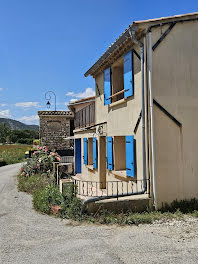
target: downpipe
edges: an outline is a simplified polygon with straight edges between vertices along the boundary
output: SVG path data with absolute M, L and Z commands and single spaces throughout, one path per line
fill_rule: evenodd
M 152 31 L 148 32 L 148 80 L 150 99 L 150 113 L 151 131 L 151 147 L 152 165 L 152 175 L 153 191 L 154 207 L 156 211 L 158 208 L 157 203 L 156 184 L 155 165 L 155 157 L 154 138 L 154 120 L 153 107 L 153 103 L 152 84 L 152 43 L 151 36 L 151 32 Z
M 136 192 L 132 193 L 134 194 L 125 193 L 121 194 L 117 194 L 109 196 L 94 197 L 88 198 L 89 199 L 83 201 L 81 211 L 81 216 L 84 212 L 87 204 L 103 200 L 111 199 L 116 198 L 131 196 L 144 194 L 147 188 L 144 187 L 142 191 Z

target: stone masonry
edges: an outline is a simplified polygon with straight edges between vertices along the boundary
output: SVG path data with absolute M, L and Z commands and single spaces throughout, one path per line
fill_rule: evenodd
M 40 120 L 40 137 L 41 145 L 45 145 L 46 146 L 51 150 L 55 149 L 56 150 L 61 150 L 70 148 L 73 145 L 72 140 L 65 140 L 66 137 L 70 137 L 72 134 L 72 126 L 71 128 L 74 118 L 74 116 L 72 112 L 68 111 L 38 111 L 38 115 Z

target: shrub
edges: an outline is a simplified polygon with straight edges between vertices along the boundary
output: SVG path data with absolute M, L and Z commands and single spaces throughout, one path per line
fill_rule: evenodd
M 6 161 L 5 161 L 2 159 L 0 159 L 0 167 L 7 165 Z
M 26 192 L 32 194 L 36 191 L 40 190 L 44 188 L 49 184 L 51 183 L 49 178 L 44 174 L 38 174 L 33 176 L 27 177 L 20 174 L 18 176 L 18 187 L 19 191 L 21 191 Z
M 198 211 L 198 200 L 194 198 L 193 199 L 187 200 L 182 200 L 178 201 L 178 200 L 173 201 L 170 205 L 166 204 L 162 207 L 160 211 L 163 212 L 175 212 L 179 209 L 182 213 L 191 213 L 195 211 Z
M 52 171 L 53 167 L 53 162 L 58 161 L 60 161 L 60 157 L 57 153 L 51 152 L 49 152 L 47 148 L 45 146 L 43 147 L 39 147 L 39 149 L 33 153 L 33 157 L 24 164 L 21 168 L 21 175 L 24 176 L 29 177 L 39 173 L 50 171 Z
M 67 188 L 67 191 L 63 192 L 64 203 L 63 204 L 62 209 L 60 213 L 62 218 L 70 218 L 74 220 L 81 220 L 82 216 L 81 217 L 82 204 L 81 200 L 76 196 L 76 186 L 73 187 L 75 188 Z
M 56 186 L 52 185 L 49 185 L 44 188 L 40 190 L 35 191 L 33 195 L 33 204 L 35 209 L 43 213 L 50 214 L 51 214 L 51 205 L 58 205 L 62 207 L 64 202 L 64 199 L 62 195 Z

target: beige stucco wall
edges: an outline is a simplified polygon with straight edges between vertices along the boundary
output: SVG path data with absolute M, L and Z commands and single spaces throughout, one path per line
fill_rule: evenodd
M 136 148 L 137 174 L 135 179 L 142 180 L 142 121 L 139 125 L 136 134 L 134 135 L 134 129 L 140 113 L 141 111 L 141 69 L 140 60 L 134 54 L 134 96 L 129 97 L 125 100 L 126 101 L 122 100 L 122 104 L 116 105 L 104 105 L 104 80 L 103 73 L 96 76 L 96 84 L 100 92 L 100 96 L 96 88 L 95 109 L 95 116 L 96 124 L 106 122 L 103 136 L 105 136 L 105 142 L 106 140 L 106 136 L 120 136 L 133 135 L 136 141 Z M 74 137 L 82 138 L 81 142 L 82 146 L 82 157 L 84 152 L 83 138 L 87 138 L 91 137 L 96 136 L 98 140 L 98 170 L 93 170 L 89 169 L 89 166 L 85 166 L 82 159 L 82 176 L 84 180 L 95 181 L 99 181 L 103 178 L 104 168 L 100 170 L 101 165 L 101 160 L 106 163 L 106 152 L 103 152 L 103 147 L 100 154 L 100 143 L 99 136 L 97 133 L 97 128 L 93 131 L 76 132 Z M 119 177 L 110 171 L 106 170 L 106 181 L 118 181 L 123 180 L 127 182 L 133 178 L 127 177 Z M 138 47 L 135 47 L 136 51 L 140 54 L 140 51 Z M 126 187 L 124 184 L 123 191 L 126 191 Z M 140 182 L 138 187 L 140 191 L 141 189 Z M 119 187 L 119 191 L 121 191 L 121 184 Z M 135 186 L 134 191 L 137 190 Z M 101 175 L 100 171 L 102 171 Z
M 157 195 L 159 207 L 164 202 L 170 202 L 175 199 L 187 199 L 195 197 L 198 198 L 198 120 L 198 77 L 197 73 L 198 63 L 198 54 L 197 50 L 198 44 L 198 22 L 188 22 L 184 23 L 178 23 L 153 53 L 153 72 L 152 76 L 153 82 L 153 97 L 183 125 L 181 129 L 163 113 L 155 107 L 154 110 L 154 125 L 156 164 Z M 152 40 L 153 44 L 161 35 L 161 29 L 156 29 L 152 31 Z

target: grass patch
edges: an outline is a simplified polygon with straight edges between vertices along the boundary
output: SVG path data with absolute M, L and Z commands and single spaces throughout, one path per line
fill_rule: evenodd
M 73 187 L 72 185 L 63 190 L 63 194 L 60 193 L 58 188 L 54 185 L 53 181 L 44 174 L 38 174 L 33 176 L 27 177 L 19 175 L 18 178 L 18 187 L 20 191 L 24 191 L 33 194 L 33 204 L 35 209 L 40 212 L 47 214 L 52 214 L 51 205 L 57 205 L 61 208 L 58 214 L 58 216 L 64 219 L 70 219 L 81 222 L 113 225 L 111 224 L 122 225 L 128 225 L 151 224 L 155 221 L 158 220 L 165 222 L 172 219 L 182 219 L 184 216 L 184 214 L 189 214 L 194 217 L 198 217 L 198 210 L 196 210 L 198 202 L 196 199 L 194 199 L 187 201 L 174 201 L 170 206 L 165 208 L 165 207 L 160 211 L 148 211 L 141 213 L 135 213 L 131 212 L 116 214 L 103 209 L 94 214 L 89 214 L 85 213 L 81 214 L 82 204 L 81 200 L 76 197 L 77 190 L 75 186 Z
M 18 190 L 24 192 L 28 192 L 26 193 L 32 194 L 36 191 L 39 191 L 46 187 L 46 186 L 52 182 L 45 174 L 39 174 L 32 176 L 31 176 L 27 178 L 26 176 L 22 176 L 20 173 L 18 176 Z
M 25 151 L 27 151 L 28 147 L 31 147 L 28 145 L 0 145 L 0 166 L 1 166 L 18 163 L 23 162 L 25 159 Z

